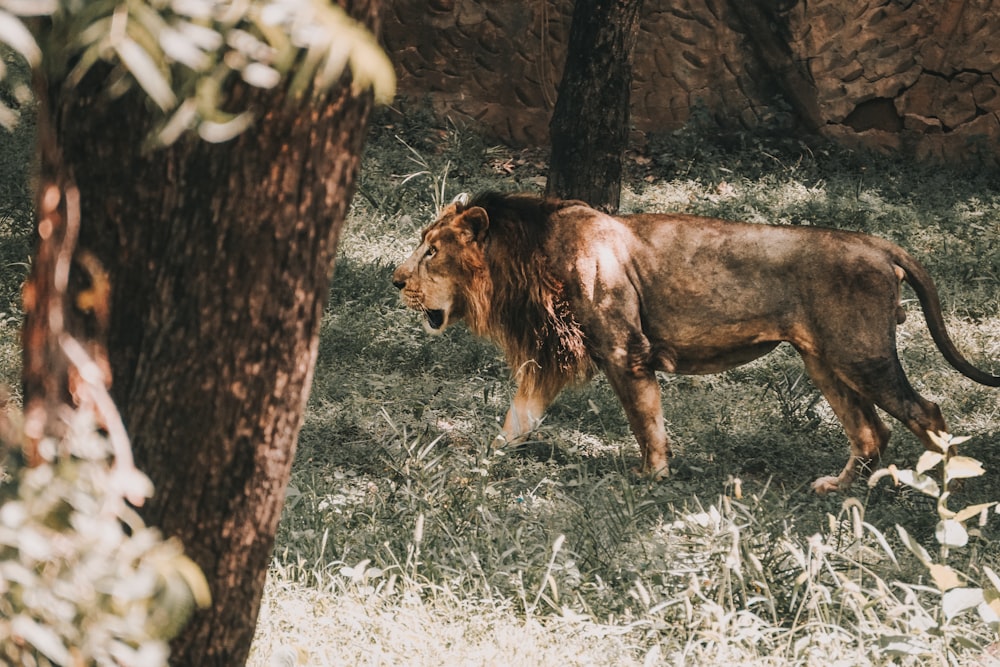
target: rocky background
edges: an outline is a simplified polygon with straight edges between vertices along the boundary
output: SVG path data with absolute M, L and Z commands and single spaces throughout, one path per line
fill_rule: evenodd
M 676 130 L 694 116 L 723 128 L 786 129 L 821 133 L 841 142 L 949 162 L 980 158 L 1000 162 L 1000 0 L 646 0 L 635 57 L 631 116 L 638 138 Z M 437 115 L 476 127 L 498 140 L 516 146 L 547 145 L 549 119 L 561 73 L 573 0 L 387 0 L 384 42 L 397 67 L 402 99 L 430 104 Z

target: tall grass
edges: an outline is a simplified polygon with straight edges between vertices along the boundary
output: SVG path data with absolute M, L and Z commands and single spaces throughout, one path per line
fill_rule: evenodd
M 940 507 L 936 499 L 906 484 L 858 485 L 844 496 L 819 498 L 808 489 L 812 478 L 838 470 L 848 452 L 843 432 L 789 349 L 723 375 L 662 378 L 668 426 L 678 451 L 673 475 L 663 484 L 636 482 L 628 472 L 639 455 L 616 400 L 603 378 L 560 397 L 532 441 L 516 453 L 489 449 L 513 389 L 497 350 L 457 327 L 431 339 L 399 302 L 389 278 L 437 207 L 459 192 L 489 189 L 540 191 L 545 155 L 490 146 L 458 126 L 434 128 L 427 117 L 383 117 L 376 126 L 365 158 L 361 189 L 342 246 L 323 334 L 318 366 L 251 664 L 651 664 L 953 664 L 989 660 L 996 652 L 996 627 L 975 606 L 945 615 L 945 598 L 915 544 L 937 555 Z M 1000 356 L 1000 207 L 995 174 L 934 169 L 787 139 L 682 133 L 657 140 L 632 155 L 623 202 L 626 211 L 682 211 L 752 220 L 862 230 L 908 246 L 931 269 L 941 290 L 951 333 L 972 360 L 996 373 Z M 963 445 L 987 470 L 951 492 L 949 507 L 969 507 L 995 500 L 1000 438 L 996 391 L 966 381 L 940 358 L 915 307 L 898 335 L 904 362 L 919 391 L 941 404 L 952 431 L 973 436 Z M 995 519 L 980 524 L 969 517 L 968 543 L 948 555 L 967 588 L 979 588 L 988 607 L 1000 562 Z M 897 424 L 889 455 L 900 471 L 917 467 L 923 448 Z

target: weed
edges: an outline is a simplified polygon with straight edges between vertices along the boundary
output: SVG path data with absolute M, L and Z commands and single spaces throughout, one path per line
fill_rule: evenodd
M 896 526 L 901 541 L 927 571 L 934 589 L 923 589 L 902 585 L 920 605 L 918 592 L 929 592 L 938 599 L 922 606 L 918 621 L 920 630 L 934 637 L 937 641 L 915 640 L 911 634 L 882 641 L 892 653 L 939 659 L 942 664 L 953 663 L 960 648 L 978 647 L 975 638 L 969 636 L 968 626 L 957 624 L 957 617 L 973 609 L 986 627 L 986 636 L 995 635 L 1000 628 L 1000 577 L 987 565 L 979 562 L 977 549 L 964 550 L 970 546 L 970 539 L 980 538 L 990 513 L 997 505 L 996 501 L 972 504 L 953 511 L 947 504 L 956 481 L 982 476 L 985 471 L 980 461 L 972 457 L 956 455 L 956 447 L 969 438 L 938 434 L 933 439 L 935 448 L 924 452 L 914 469 L 901 469 L 891 466 L 872 475 L 869 483 L 873 485 L 883 478 L 890 477 L 897 485 L 904 484 L 935 499 L 938 518 L 935 533 L 939 553 L 936 559 L 900 525 Z M 952 565 L 960 553 L 968 553 L 967 561 L 961 571 Z M 968 572 L 979 570 L 985 583 L 980 585 Z M 975 518 L 979 526 L 970 529 L 966 524 Z M 936 469 L 938 473 L 937 480 L 928 473 Z
M 777 398 L 784 421 L 803 431 L 812 431 L 818 426 L 821 420 L 816 411 L 816 407 L 822 398 L 821 394 L 809 381 L 805 373 L 801 371 L 793 374 L 786 372 L 779 373 L 772 379 L 768 379 L 765 383 L 766 392 Z
M 451 162 L 446 160 L 439 173 L 435 170 L 425 156 L 397 136 L 397 138 L 411 153 L 410 159 L 418 166 L 422 168 L 418 171 L 401 176 L 400 187 L 417 177 L 427 177 L 431 182 L 431 196 L 435 212 L 441 211 L 448 199 L 446 194 L 448 174 L 451 167 Z

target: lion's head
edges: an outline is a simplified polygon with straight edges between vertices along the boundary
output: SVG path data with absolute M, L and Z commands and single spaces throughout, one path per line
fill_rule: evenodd
M 529 196 L 485 192 L 472 198 L 459 194 L 424 231 L 419 246 L 394 273 L 393 280 L 407 306 L 424 314 L 424 326 L 430 333 L 439 333 L 452 323 L 464 320 L 472 332 L 498 343 L 521 382 L 557 386 L 591 375 L 592 365 L 582 333 L 566 302 L 562 282 L 550 273 L 542 247 L 549 230 L 549 216 L 562 208 L 578 204 Z
M 420 244 L 407 260 L 397 268 L 393 275 L 393 284 L 400 289 L 404 303 L 412 309 L 423 312 L 425 328 L 432 334 L 438 334 L 453 323 L 464 319 L 474 332 L 483 333 L 483 317 L 488 311 L 492 288 L 483 249 L 489 218 L 485 210 L 477 206 L 468 206 L 468 197 L 460 195 L 442 211 L 437 220 L 424 230 Z

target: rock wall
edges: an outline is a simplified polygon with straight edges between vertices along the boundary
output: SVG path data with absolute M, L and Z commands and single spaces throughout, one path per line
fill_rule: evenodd
M 826 121 L 826 132 L 836 139 L 893 150 L 908 149 L 919 157 L 951 161 L 964 160 L 976 153 L 1000 157 L 1000 3 L 993 0 L 875 1 L 853 3 L 842 0 L 810 0 L 807 9 L 800 4 L 791 13 L 794 57 L 808 62 L 816 83 L 817 97 Z
M 634 127 L 640 134 L 666 132 L 683 126 L 697 109 L 721 127 L 805 126 L 842 142 L 948 161 L 962 160 L 978 155 L 1000 160 L 1000 0 L 784 0 L 702 0 L 646 0 L 635 55 L 632 113 Z M 401 96 L 430 104 L 436 113 L 472 125 L 511 145 L 543 145 L 548 143 L 548 123 L 560 76 L 573 2 L 569 0 L 386 0 L 385 44 L 397 67 Z

